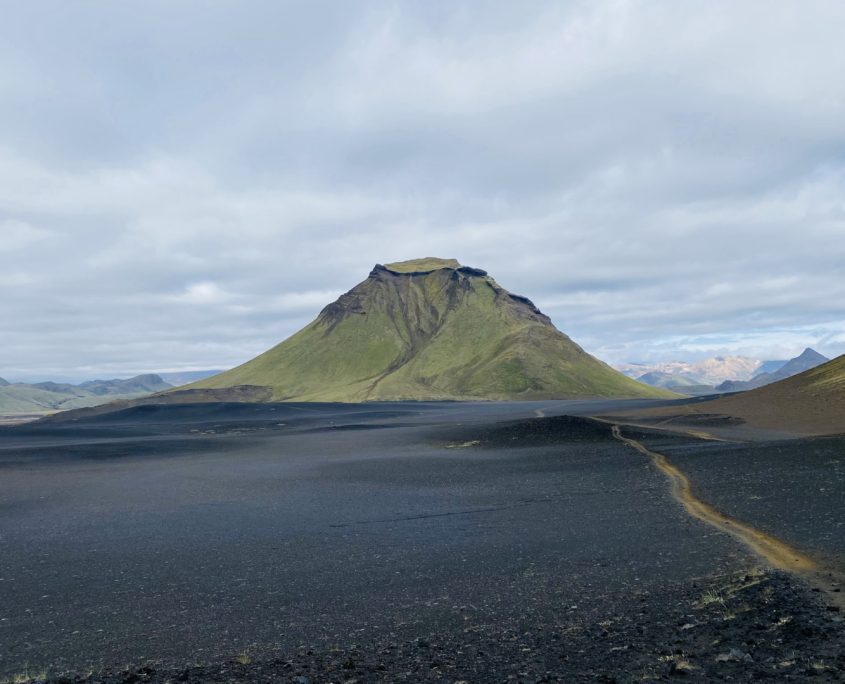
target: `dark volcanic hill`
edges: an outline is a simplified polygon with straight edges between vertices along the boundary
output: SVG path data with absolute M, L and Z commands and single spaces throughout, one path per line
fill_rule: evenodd
M 371 400 L 491 400 L 583 397 L 672 397 L 672 393 L 636 382 L 589 355 L 563 333 L 528 299 L 508 292 L 483 270 L 462 266 L 455 260 L 428 258 L 376 266 L 364 281 L 323 309 L 316 320 L 271 350 L 237 368 L 189 386 L 194 389 L 257 386 L 271 387 L 273 400 L 361 402 Z

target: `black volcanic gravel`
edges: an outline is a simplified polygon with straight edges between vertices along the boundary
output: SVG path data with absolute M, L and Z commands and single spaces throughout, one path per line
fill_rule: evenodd
M 647 459 L 613 439 L 606 424 L 551 415 L 566 410 L 562 401 L 554 409 L 538 404 L 412 404 L 363 406 L 193 406 L 129 412 L 76 424 L 33 425 L 0 429 L 0 678 L 72 682 L 443 682 L 620 682 L 684 678 L 693 681 L 843 681 L 845 631 L 841 616 L 799 581 L 775 572 L 757 572 L 759 562 L 734 540 L 686 516 Z M 753 480 L 755 470 L 739 458 L 733 466 L 743 481 Z M 680 447 L 682 440 L 660 437 L 661 448 Z M 551 418 L 524 420 L 540 409 Z
M 385 639 L 320 649 L 303 647 L 272 659 L 253 661 L 248 651 L 226 662 L 165 669 L 152 662 L 134 668 L 83 675 L 56 675 L 45 680 L 54 684 L 164 682 L 382 682 L 406 681 L 455 682 L 600 682 L 673 681 L 679 677 L 695 681 L 721 681 L 826 682 L 845 681 L 845 630 L 840 614 L 827 610 L 800 585 L 782 574 L 769 572 L 711 578 L 707 582 L 690 584 L 684 592 L 661 595 L 646 592 L 634 596 L 616 612 L 562 610 L 555 620 L 535 621 L 530 614 L 518 622 L 472 625 L 462 630 L 418 635 L 414 640 Z

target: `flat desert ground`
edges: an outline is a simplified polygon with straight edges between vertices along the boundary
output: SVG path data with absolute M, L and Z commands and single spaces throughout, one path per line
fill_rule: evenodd
M 623 426 L 621 434 L 661 453 L 688 476 L 696 496 L 720 511 L 804 554 L 817 565 L 813 579 L 774 568 L 736 537 L 691 516 L 673 494 L 668 477 L 643 453 L 614 437 L 611 425 L 582 416 L 611 415 L 660 402 L 561 401 L 537 403 L 229 404 L 144 407 L 73 421 L 40 422 L 0 428 L 0 681 L 174 682 L 178 681 L 355 682 L 609 682 L 687 680 L 845 681 L 845 635 L 839 579 L 845 568 L 845 437 L 800 438 L 745 429 L 713 439 Z

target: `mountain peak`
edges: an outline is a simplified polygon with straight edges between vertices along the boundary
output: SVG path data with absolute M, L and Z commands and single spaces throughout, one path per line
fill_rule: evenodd
M 815 350 L 809 347 L 807 347 L 796 359 L 813 359 L 818 360 L 822 362 L 826 362 L 830 360 Z
M 321 311 L 316 320 L 282 343 L 246 364 L 190 386 L 197 389 L 223 389 L 246 385 L 270 388 L 274 401 L 473 400 L 495 400 L 609 396 L 652 397 L 672 395 L 629 379 L 592 357 L 560 331 L 529 299 L 508 292 L 483 270 L 460 265 L 456 259 L 426 258 L 376 266 L 367 278 Z
M 397 274 L 424 273 L 429 273 L 436 270 L 445 269 L 458 270 L 462 265 L 455 259 L 446 259 L 435 257 L 424 257 L 405 261 L 391 263 L 384 265 L 385 269 Z

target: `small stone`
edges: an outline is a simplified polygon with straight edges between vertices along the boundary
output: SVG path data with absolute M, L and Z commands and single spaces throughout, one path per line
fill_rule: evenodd
M 746 662 L 750 663 L 754 661 L 751 655 L 735 648 L 731 648 L 729 652 L 720 654 L 716 656 L 716 662 Z

